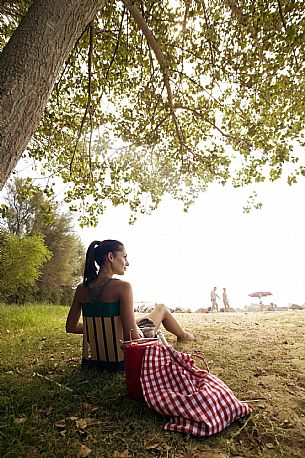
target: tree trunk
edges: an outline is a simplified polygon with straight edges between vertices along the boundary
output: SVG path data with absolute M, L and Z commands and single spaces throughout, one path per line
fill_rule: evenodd
M 81 34 L 107 0 L 34 0 L 32 5 L 0 55 L 0 99 L 1 103 L 0 136 L 0 190 L 1 190 L 18 161 L 31 138 L 40 120 L 56 80 L 63 65 Z

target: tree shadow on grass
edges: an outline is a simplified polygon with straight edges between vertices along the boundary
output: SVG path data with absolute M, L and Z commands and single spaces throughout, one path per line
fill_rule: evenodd
M 4 457 L 26 457 L 30 456 L 61 457 L 77 456 L 81 443 L 95 448 L 96 454 L 91 456 L 113 456 L 126 450 L 132 451 L 131 456 L 143 456 L 151 456 L 147 451 L 147 441 L 151 435 L 159 436 L 165 419 L 149 410 L 144 400 L 134 401 L 127 398 L 124 374 L 111 374 L 92 369 L 70 368 L 58 375 L 54 374 L 52 378 L 48 375 L 25 377 L 17 373 L 5 373 L 1 378 L 1 390 L 4 394 L 1 398 L 2 419 L 0 421 L 0 455 Z M 134 432 L 138 432 L 135 439 Z

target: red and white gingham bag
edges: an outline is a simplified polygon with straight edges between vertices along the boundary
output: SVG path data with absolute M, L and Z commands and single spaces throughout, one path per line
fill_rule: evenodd
M 151 409 L 161 414 L 170 416 L 170 420 L 163 426 L 167 430 L 189 433 L 195 436 L 209 436 L 223 430 L 237 418 L 247 415 L 253 410 L 249 404 L 238 400 L 230 389 L 222 381 L 207 370 L 198 369 L 191 355 L 177 351 L 171 346 L 150 346 L 145 351 L 141 373 L 141 384 L 145 400 Z

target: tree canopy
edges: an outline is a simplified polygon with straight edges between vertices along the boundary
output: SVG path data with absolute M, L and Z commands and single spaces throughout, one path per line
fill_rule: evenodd
M 72 214 L 60 212 L 59 205 L 51 198 L 46 198 L 40 187 L 36 186 L 29 180 L 17 178 L 7 186 L 5 198 L 0 219 L 0 224 L 3 234 L 7 234 L 5 240 L 10 240 L 16 247 L 16 254 L 12 251 L 9 255 L 12 264 L 17 272 L 20 267 L 23 242 L 31 240 L 33 245 L 38 242 L 39 253 L 41 243 L 48 255 L 39 266 L 39 272 L 34 279 L 35 289 L 32 282 L 24 285 L 24 292 L 27 285 L 32 299 L 42 300 L 47 302 L 64 303 L 71 300 L 72 291 L 80 280 L 85 256 L 85 251 L 80 239 L 74 232 Z M 28 261 L 27 245 L 25 244 L 24 256 Z M 14 275 L 13 278 L 19 275 Z
M 0 230 L 0 273 L 1 277 L 0 288 L 0 301 L 21 303 L 30 298 L 36 289 L 36 283 L 41 271 L 43 265 L 51 255 L 44 242 L 41 236 L 27 236 L 19 237 L 16 235 Z
M 133 212 L 146 211 L 157 206 L 163 194 L 168 193 L 183 201 L 186 206 L 213 181 L 241 186 L 254 182 L 280 179 L 285 164 L 295 164 L 288 178 L 289 183 L 296 182 L 298 175 L 305 175 L 305 169 L 294 149 L 297 145 L 303 153 L 304 143 L 305 70 L 304 47 L 305 25 L 305 3 L 301 0 L 223 0 L 162 0 L 112 1 L 108 0 L 77 40 L 58 77 L 38 128 L 27 149 L 27 155 L 43 164 L 46 175 L 57 175 L 68 185 L 65 199 L 74 211 L 82 207 L 84 223 L 95 222 L 108 201 L 115 205 L 128 203 Z M 1 41 L 3 48 L 24 15 L 25 21 L 30 1 L 2 2 L 2 18 Z M 37 28 L 41 18 L 37 16 Z

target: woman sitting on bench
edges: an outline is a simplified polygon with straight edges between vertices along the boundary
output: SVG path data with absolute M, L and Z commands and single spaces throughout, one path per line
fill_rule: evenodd
M 66 332 L 84 335 L 83 343 L 84 347 L 83 362 L 87 360 L 96 360 L 99 366 L 112 370 L 108 363 L 112 361 L 117 363 L 123 361 L 123 357 L 120 347 L 120 341 L 124 336 L 124 341 L 137 339 L 144 337 L 154 337 L 161 323 L 165 329 L 176 336 L 178 342 L 183 342 L 195 340 L 194 335 L 184 330 L 164 304 L 157 304 L 152 312 L 145 317 L 136 320 L 134 315 L 132 286 L 128 282 L 112 278 L 115 275 L 124 275 L 127 266 L 129 265 L 125 248 L 121 242 L 114 240 L 105 240 L 101 242 L 97 241 L 92 242 L 87 251 L 83 283 L 77 286 L 72 304 L 66 322 Z M 81 312 L 83 316 L 83 322 L 80 322 Z M 92 356 L 88 357 L 88 347 Z

